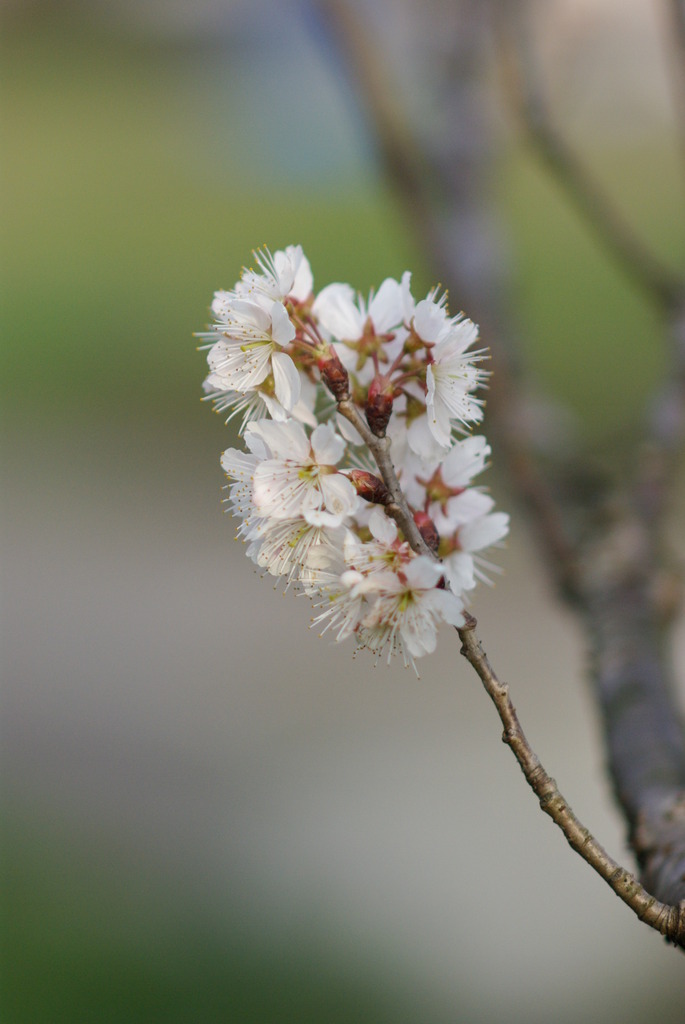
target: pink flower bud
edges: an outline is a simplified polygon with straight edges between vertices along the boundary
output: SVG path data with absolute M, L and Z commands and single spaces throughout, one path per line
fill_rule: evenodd
M 380 437 L 384 436 L 386 428 L 392 413 L 395 389 L 389 378 L 378 374 L 370 383 L 365 410 L 366 418 L 370 428 L 375 435 Z
M 355 487 L 359 496 L 368 501 L 374 503 L 384 505 L 390 504 L 392 500 L 390 493 L 381 479 L 369 472 L 359 469 L 352 469 L 346 474 Z
M 414 520 L 425 543 L 432 552 L 437 555 L 439 547 L 440 539 L 437 529 L 431 517 L 426 512 L 418 511 L 413 514 Z
M 347 371 L 333 348 L 328 346 L 325 353 L 317 359 L 317 365 L 324 383 L 338 403 L 349 397 L 349 379 Z

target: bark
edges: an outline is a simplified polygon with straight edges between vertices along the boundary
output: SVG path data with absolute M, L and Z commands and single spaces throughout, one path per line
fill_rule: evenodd
M 681 718 L 677 708 L 669 648 L 669 631 L 656 612 L 654 591 L 645 577 L 616 579 L 606 572 L 594 574 L 584 591 L 581 607 L 591 651 L 591 676 L 601 713 L 608 764 L 616 796 L 628 824 L 630 841 L 640 865 L 643 884 L 660 901 L 673 905 L 685 900 L 685 739 Z

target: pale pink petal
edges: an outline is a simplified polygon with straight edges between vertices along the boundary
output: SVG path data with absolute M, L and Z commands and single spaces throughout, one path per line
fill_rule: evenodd
M 289 344 L 295 337 L 295 328 L 291 321 L 283 304 L 279 302 L 274 302 L 271 308 L 272 335 L 274 342 L 282 346 Z
M 381 285 L 377 292 L 370 301 L 368 313 L 377 334 L 387 333 L 401 324 L 403 320 L 404 310 L 403 291 L 400 282 L 388 277 Z
M 444 560 L 443 565 L 446 578 L 453 592 L 457 594 L 474 588 L 476 584 L 473 559 L 471 555 L 465 552 L 453 552 Z
M 505 537 L 509 530 L 509 517 L 506 513 L 497 512 L 485 516 L 460 528 L 459 535 L 460 544 L 465 551 L 479 551 L 488 547 Z
M 351 341 L 358 340 L 362 333 L 366 315 L 357 305 L 355 293 L 349 284 L 333 283 L 322 290 L 318 295 L 312 307 L 312 312 L 326 330 L 337 339 Z
M 299 400 L 301 387 L 300 375 L 292 359 L 286 352 L 272 352 L 271 364 L 274 380 L 276 396 L 286 411 L 291 412 Z
M 268 450 L 271 458 L 288 460 L 303 463 L 308 459 L 310 452 L 310 444 L 303 427 L 298 423 L 291 420 L 284 423 L 279 423 L 266 419 L 251 421 L 245 432 L 245 438 L 256 435 L 261 438 Z
M 321 489 L 326 509 L 334 515 L 348 516 L 353 514 L 359 502 L 356 490 L 347 477 L 340 473 L 321 476 Z
M 328 424 L 319 424 L 313 432 L 311 438 L 311 445 L 316 461 L 320 465 L 336 465 L 343 456 L 345 449 L 345 443 L 343 439 L 336 435 Z
M 388 545 L 392 545 L 397 538 L 398 530 L 396 523 L 380 508 L 376 507 L 372 512 L 369 519 L 369 528 L 374 538 L 379 541 Z

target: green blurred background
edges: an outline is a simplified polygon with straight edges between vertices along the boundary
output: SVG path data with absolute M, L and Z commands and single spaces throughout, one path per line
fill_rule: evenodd
M 540 816 L 501 743 L 496 721 L 446 636 L 418 682 L 397 667 L 377 669 L 307 632 L 308 607 L 256 578 L 221 515 L 218 456 L 233 436 L 199 399 L 204 367 L 191 335 L 205 326 L 213 289 L 231 286 L 255 246 L 302 243 L 319 286 L 339 278 L 363 289 L 412 267 L 418 291 L 430 285 L 402 214 L 374 169 L 372 149 L 319 34 L 301 5 L 5 3 L 3 9 L 4 138 L 3 331 L 5 606 L 3 749 L 3 1021 L 30 1024 L 70 1021 L 492 1021 L 681 1020 L 685 990 L 681 960 L 635 921 L 568 852 Z M 565 403 L 580 432 L 607 439 L 629 434 L 664 365 L 659 320 L 606 260 L 531 159 L 504 133 L 492 198 L 509 245 L 514 319 L 541 388 Z M 503 560 L 505 578 L 475 602 L 494 656 L 512 683 L 527 731 L 578 811 L 615 854 L 623 855 L 622 827 L 608 794 L 592 708 L 583 686 L 581 641 L 564 612 L 554 610 L 519 517 Z M 677 151 L 664 120 L 645 110 L 639 123 L 610 135 L 572 123 L 602 178 L 665 260 L 683 266 L 685 227 Z M 645 44 L 644 5 L 633 4 L 633 44 L 658 64 L 660 51 Z M 546 640 L 534 654 L 520 648 L 519 629 L 537 615 Z M 496 477 L 492 489 L 505 507 L 508 497 Z

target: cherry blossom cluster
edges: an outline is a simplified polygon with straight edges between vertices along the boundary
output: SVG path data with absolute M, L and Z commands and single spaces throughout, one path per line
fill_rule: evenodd
M 482 420 L 483 400 L 476 394 L 486 380 L 476 326 L 462 315 L 450 316 L 445 295 L 435 290 L 416 301 L 408 271 L 400 281 L 388 278 L 366 300 L 345 283 L 332 283 L 315 294 L 310 266 L 299 245 L 281 251 L 256 251 L 254 269 L 245 269 L 233 290 L 216 292 L 212 304 L 213 324 L 202 336 L 210 370 L 203 388 L 217 411 L 239 417 L 244 449 L 227 448 L 220 461 L 229 481 L 227 502 L 250 558 L 265 571 L 312 597 L 317 608 L 314 621 L 340 641 L 349 637 L 378 655 L 399 653 L 406 665 L 434 650 L 439 623 L 462 626 L 465 598 L 491 566 L 482 553 L 507 535 L 508 515 L 493 511 L 494 500 L 471 482 L 485 468 L 490 449 L 484 437 L 469 435 L 470 428 Z

